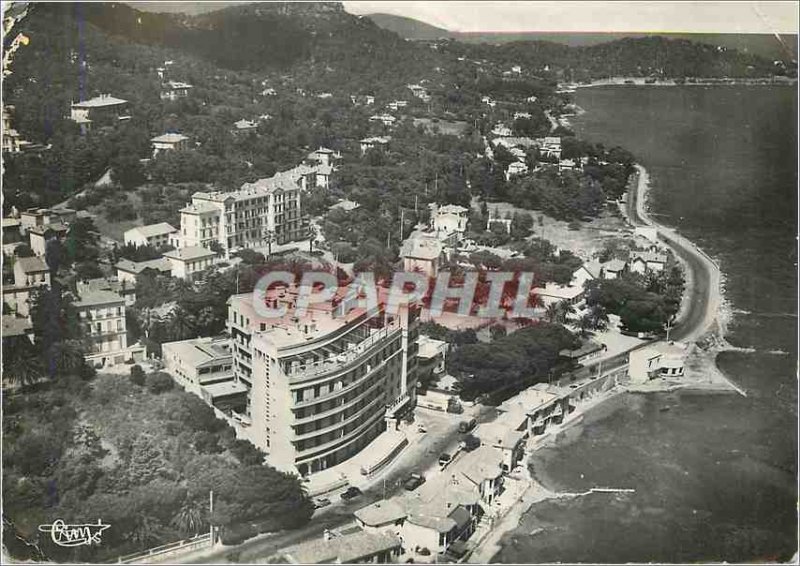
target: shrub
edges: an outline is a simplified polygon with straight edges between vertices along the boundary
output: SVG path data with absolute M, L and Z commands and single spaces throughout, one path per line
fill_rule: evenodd
M 174 387 L 174 383 L 172 379 L 168 374 L 162 372 L 159 372 L 148 375 L 146 378 L 146 386 L 149 391 L 154 394 L 160 394 L 170 390 Z
M 146 375 L 143 369 L 138 365 L 133 365 L 130 369 L 130 381 L 135 384 L 142 387 L 145 383 Z

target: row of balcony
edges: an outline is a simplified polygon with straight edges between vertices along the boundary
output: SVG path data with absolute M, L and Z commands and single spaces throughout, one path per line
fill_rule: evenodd
M 359 437 L 368 428 L 380 420 L 385 416 L 383 411 L 378 411 L 375 415 L 369 418 L 362 424 L 351 432 L 324 444 L 297 451 L 296 454 L 296 464 L 302 464 L 301 460 L 315 458 L 320 456 L 329 451 L 340 448 Z
M 349 385 L 340 389 L 332 391 L 324 395 L 321 395 L 312 399 L 305 400 L 295 403 L 293 408 L 304 408 L 325 402 L 347 394 L 361 385 L 376 373 L 386 366 L 402 350 L 398 350 L 393 353 L 382 362 L 369 370 L 366 374 Z
M 338 429 L 341 429 L 356 421 L 371 409 L 374 409 L 377 404 L 383 405 L 384 401 L 383 397 L 379 395 L 365 406 L 349 417 L 341 421 L 320 429 L 306 432 L 301 434 L 296 432 L 294 434 L 294 440 L 298 440 L 298 441 L 323 435 Z M 384 411 L 378 411 L 382 413 Z
M 364 391 L 352 399 L 325 411 L 316 413 L 303 417 L 295 417 L 294 421 L 295 425 L 302 425 L 332 416 L 340 412 L 345 411 L 355 405 L 361 400 L 368 396 L 373 391 L 383 384 L 382 380 L 378 379 Z
M 362 361 L 375 351 L 375 347 L 391 340 L 395 334 L 399 334 L 401 328 L 398 324 L 394 323 L 373 333 L 350 349 L 334 357 L 321 361 L 315 361 L 301 365 L 291 366 L 286 373 L 292 385 L 296 384 L 350 367 L 355 362 Z

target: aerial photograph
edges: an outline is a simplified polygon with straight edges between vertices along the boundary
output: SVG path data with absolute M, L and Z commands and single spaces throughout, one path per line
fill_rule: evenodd
M 2 2 L 2 399 L 1 564 L 505 564 L 800 563 L 798 525 L 798 1 L 255 1 Z

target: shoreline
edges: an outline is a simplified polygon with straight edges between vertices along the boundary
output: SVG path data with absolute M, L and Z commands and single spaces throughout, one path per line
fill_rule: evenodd
M 678 82 L 674 79 L 657 80 L 653 82 L 646 82 L 648 77 L 613 77 L 595 80 L 588 84 L 573 84 L 569 86 L 570 89 L 612 86 L 646 86 L 650 87 L 707 86 L 796 86 L 798 78 L 782 77 L 775 77 L 747 78 L 694 78 L 693 82 L 686 81 Z
M 530 473 L 529 461 L 534 451 L 557 442 L 555 437 L 581 423 L 584 415 L 607 401 L 625 393 L 633 394 L 664 393 L 681 390 L 714 393 L 735 392 L 746 397 L 746 392 L 723 373 L 715 363 L 719 352 L 734 348 L 724 339 L 732 311 L 724 293 L 724 277 L 717 261 L 696 245 L 673 229 L 655 221 L 649 216 L 647 203 L 651 188 L 649 174 L 642 164 L 636 163 L 635 195 L 628 195 L 628 208 L 621 206 L 626 222 L 632 226 L 638 225 L 634 216 L 640 220 L 639 224 L 657 228 L 660 237 L 670 248 L 684 269 L 687 291 L 700 282 L 695 270 L 699 263 L 706 272 L 708 299 L 705 304 L 701 318 L 680 341 L 694 343 L 687 357 L 687 375 L 692 375 L 693 379 L 663 380 L 635 386 L 617 386 L 592 403 L 558 429 L 555 435 L 549 434 L 537 442 L 526 455 L 524 465 L 530 484 L 487 536 L 485 541 L 467 558 L 469 563 L 489 563 L 503 548 L 502 539 L 519 528 L 522 518 L 537 502 L 569 495 L 550 491 Z M 692 293 L 685 292 L 676 318 L 683 324 L 694 314 L 691 309 L 693 300 Z M 695 265 L 690 260 L 686 256 L 693 256 Z M 700 342 L 708 345 L 704 348 L 699 346 Z

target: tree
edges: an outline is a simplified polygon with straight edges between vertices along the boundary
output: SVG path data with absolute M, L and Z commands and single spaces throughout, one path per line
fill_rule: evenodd
M 157 395 L 173 389 L 174 383 L 172 379 L 168 374 L 161 372 L 155 372 L 147 376 L 145 380 L 145 385 L 150 392 Z
M 137 364 L 130 367 L 130 381 L 139 386 L 143 386 L 145 383 L 146 375 L 142 368 Z
M 136 187 L 145 181 L 144 169 L 137 155 L 130 153 L 122 153 L 111 161 L 111 178 L 112 182 L 126 190 Z
M 208 506 L 197 500 L 191 499 L 185 500 L 177 514 L 176 514 L 170 523 L 181 532 L 187 534 L 196 534 L 206 528 L 209 514 Z

